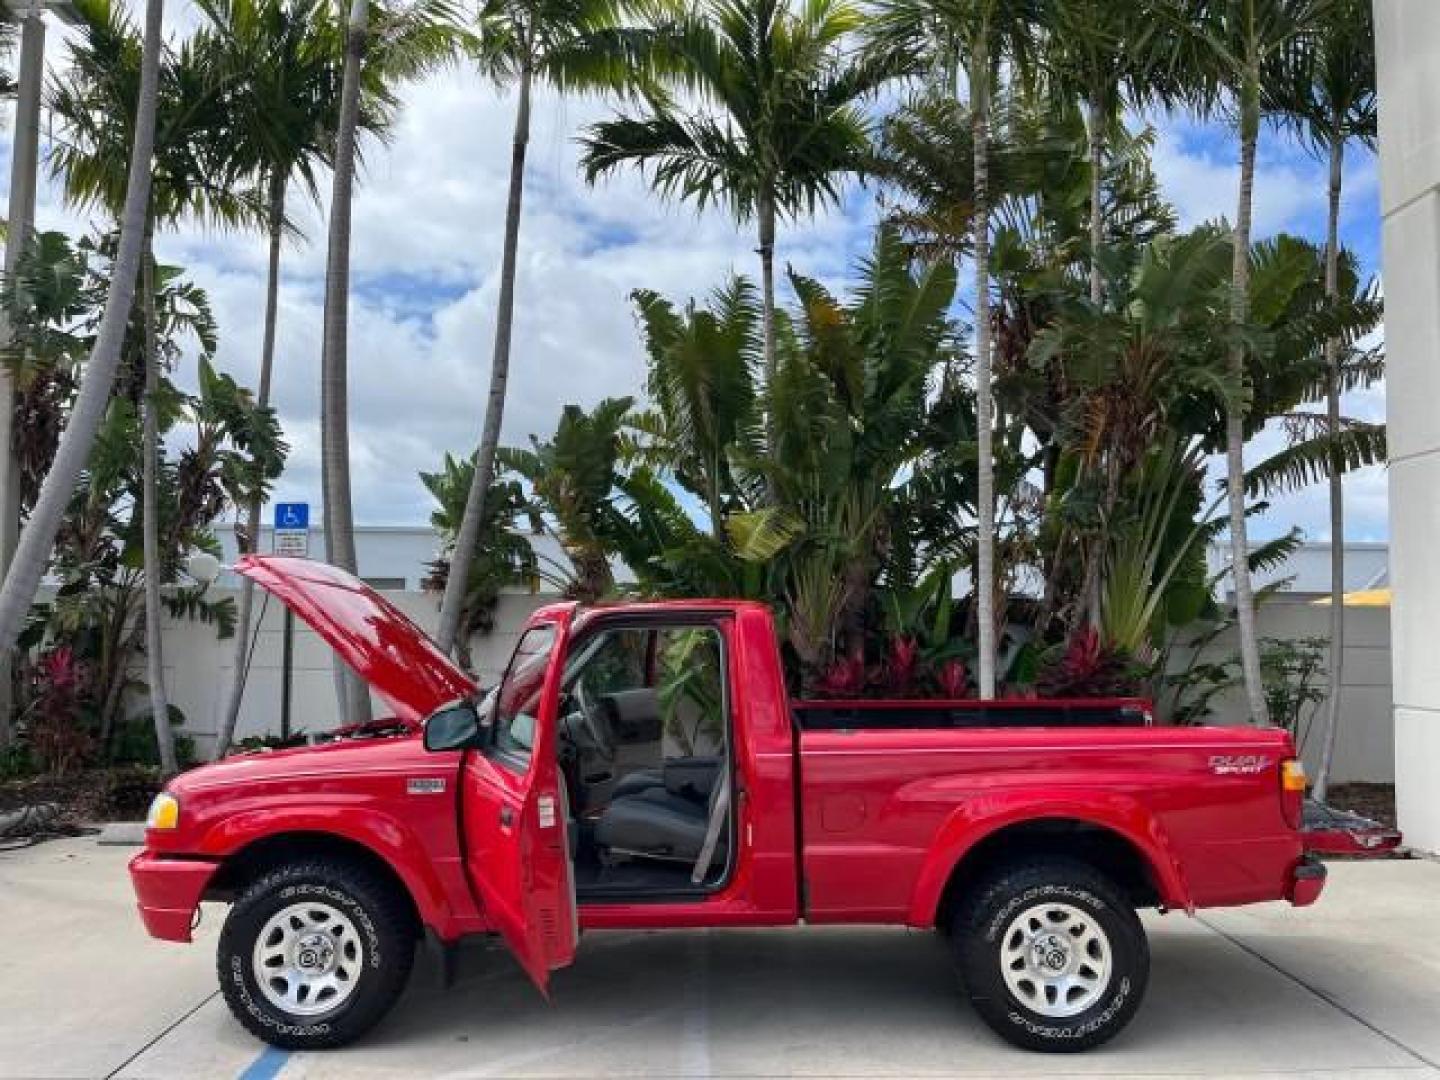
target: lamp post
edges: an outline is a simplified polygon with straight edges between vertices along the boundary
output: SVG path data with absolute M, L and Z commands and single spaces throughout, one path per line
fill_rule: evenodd
M 21 37 L 7 222 L 8 230 L 4 262 L 5 280 L 11 281 L 33 230 L 37 184 L 40 110 L 44 71 L 45 23 L 42 15 L 48 10 L 72 26 L 79 17 L 69 0 L 2 0 L 21 25 Z M 8 372 L 0 367 L 0 581 L 8 573 L 19 530 L 20 497 L 18 464 L 14 451 L 14 388 Z M 11 741 L 12 686 L 11 655 L 0 653 L 0 748 Z M 4 313 L 0 309 L 0 343 L 8 345 L 11 331 Z

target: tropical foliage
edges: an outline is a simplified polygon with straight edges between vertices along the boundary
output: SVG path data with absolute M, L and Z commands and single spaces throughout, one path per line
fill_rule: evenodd
M 1196 720 L 1239 674 L 1254 718 L 1293 714 L 1294 665 L 1258 639 L 1250 571 L 1275 565 L 1299 541 L 1293 532 L 1251 550 L 1245 529 L 1275 495 L 1326 483 L 1335 537 L 1343 535 L 1342 475 L 1385 459 L 1384 426 L 1343 415 L 1343 395 L 1383 377 L 1378 290 L 1338 240 L 1344 155 L 1375 142 L 1373 30 L 1366 0 L 702 0 L 513 0 L 320 3 L 316 0 L 202 0 L 196 29 L 165 37 L 156 0 L 134 21 L 120 0 L 75 0 L 80 25 L 48 94 L 57 132 L 48 165 L 72 203 L 99 218 L 91 237 L 36 234 L 2 293 L 11 334 L 0 346 L 17 389 L 14 454 L 25 533 L 0 597 L 0 647 L 18 643 L 16 714 L 36 762 L 55 770 L 133 754 L 135 703 L 148 696 L 159 762 L 174 767 L 159 653 L 159 610 L 238 632 L 235 671 L 248 656 L 249 592 L 236 607 L 185 583 L 181 561 L 231 511 L 248 547 L 286 450 L 271 406 L 283 244 L 295 239 L 295 191 L 316 202 L 329 179 L 320 422 L 329 558 L 353 568 L 347 389 L 349 254 L 353 193 L 367 140 L 386 138 L 404 102 L 401 87 L 457 60 L 513 95 L 515 110 L 488 388 L 478 440 L 424 475 L 441 544 L 427 584 L 442 592 L 441 644 L 468 664 L 468 638 L 487 629 L 503 590 L 549 588 L 588 602 L 612 595 L 753 597 L 773 605 L 795 688 L 827 696 L 1153 693 L 1175 722 Z M 602 400 L 564 405 L 553 431 L 519 446 L 498 446 L 513 351 L 517 285 L 532 92 L 602 92 L 615 108 L 579 132 L 581 174 L 591 182 L 634 171 L 660 199 L 723 212 L 755 237 L 759 279 L 728 275 L 704 298 L 671 295 L 662 281 L 629 281 L 646 377 Z M 269 249 L 258 386 L 253 395 L 213 366 L 219 329 L 203 290 L 155 256 L 155 239 L 180 221 L 261 233 Z M 1234 219 L 1182 229 L 1152 166 L 1157 134 L 1134 119 L 1159 110 L 1233 123 L 1238 167 Z M 1251 236 L 1258 145 L 1285 128 L 1330 165 L 1325 237 Z M 782 230 L 833 206 L 874 208 L 873 242 L 849 272 L 777 261 Z M 1343 624 L 1336 603 L 1323 740 L 1333 746 Z M 1243 646 L 1235 661 L 1201 654 L 1232 627 Z M 219 739 L 223 752 L 240 707 L 237 677 Z M 1234 556 L 1218 573 L 1205 552 L 1227 537 Z M 15 23 L 0 18 L 0 59 L 9 62 Z M 365 696 L 350 685 L 341 710 L 363 716 Z M 1306 660 L 1305 708 L 1316 704 L 1315 666 Z M 43 575 L 58 587 L 34 603 Z
M 192 550 L 220 550 L 211 528 L 227 510 L 263 493 L 280 471 L 286 449 L 273 414 L 212 363 L 217 330 L 207 297 L 177 267 L 157 266 L 154 305 L 155 350 L 167 371 L 194 358 L 194 392 L 185 392 L 166 375 L 159 388 L 160 432 L 165 449 L 156 478 L 162 515 L 157 525 L 160 559 L 146 561 L 143 552 L 143 461 L 140 412 L 145 392 L 145 314 L 136 310 L 122 350 L 120 375 L 84 472 L 67 505 L 50 567 L 54 595 L 34 606 L 19 643 L 24 657 L 17 675 L 17 733 L 39 764 L 60 768 L 97 760 L 157 759 L 146 683 L 135 675 L 136 661 L 145 654 L 146 579 L 157 577 L 164 609 L 171 617 L 197 621 L 223 638 L 234 632 L 235 604 L 231 598 L 214 599 L 182 573 L 183 560 Z M 14 336 L 2 359 L 18 388 L 18 409 L 26 421 L 19 449 L 23 513 L 29 515 L 76 397 L 79 374 L 88 358 L 113 266 L 115 240 L 108 235 L 73 243 L 57 232 L 36 234 L 3 298 Z M 175 710 L 167 710 L 168 723 L 179 719 Z M 67 708 L 72 724 L 60 723 Z

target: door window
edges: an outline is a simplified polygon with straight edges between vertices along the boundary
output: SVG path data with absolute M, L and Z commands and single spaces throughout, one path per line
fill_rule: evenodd
M 580 889 L 585 895 L 667 892 L 714 888 L 725 878 L 730 848 L 731 763 L 723 639 L 718 626 L 656 624 L 605 628 L 579 646 L 566 670 L 558 731 L 561 768 L 566 777 L 578 830 L 576 869 Z
M 494 755 L 522 768 L 527 767 L 533 750 L 536 722 L 548 663 L 556 638 L 555 627 L 549 623 L 530 628 L 520 639 L 500 685 L 496 699 L 494 719 L 495 733 L 491 746 Z

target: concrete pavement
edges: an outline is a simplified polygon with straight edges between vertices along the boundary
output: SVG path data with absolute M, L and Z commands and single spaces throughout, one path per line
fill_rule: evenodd
M 586 937 L 577 966 L 557 977 L 551 1004 L 538 997 L 503 951 L 478 945 L 465 951 L 458 986 L 446 993 L 425 959 L 393 1016 L 358 1047 L 324 1054 L 289 1055 L 264 1049 L 232 1021 L 216 990 L 212 951 L 222 907 L 209 911 L 192 947 L 149 941 L 134 915 L 123 865 L 130 852 L 78 838 L 0 856 L 0 1077 L 310 1078 L 349 1077 L 725 1077 L 1142 1076 L 1440 1077 L 1440 935 L 1432 932 L 1440 899 L 1440 864 L 1431 862 L 1339 863 L 1319 906 L 1299 912 L 1283 905 L 1149 918 L 1154 963 L 1147 1001 L 1127 1032 L 1099 1051 L 1062 1059 L 1022 1053 L 998 1041 L 964 1005 L 939 942 L 931 934 L 862 929 L 597 934 Z

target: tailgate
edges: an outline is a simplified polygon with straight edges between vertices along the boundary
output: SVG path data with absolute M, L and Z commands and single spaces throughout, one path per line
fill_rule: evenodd
M 1307 852 L 1326 855 L 1379 856 L 1393 851 L 1401 844 L 1402 836 L 1398 830 L 1359 815 L 1336 809 L 1308 798 L 1303 804 L 1302 835 L 1304 848 Z

